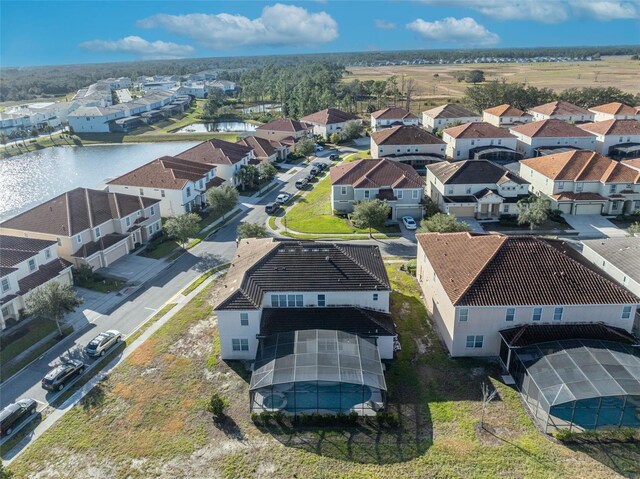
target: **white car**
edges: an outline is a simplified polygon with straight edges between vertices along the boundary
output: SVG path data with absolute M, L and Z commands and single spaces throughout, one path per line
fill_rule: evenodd
M 88 356 L 94 357 L 103 356 L 109 348 L 119 343 L 122 339 L 122 333 L 116 330 L 108 330 L 108 331 L 101 333 L 97 336 L 85 347 L 85 351 Z
M 276 203 L 281 204 L 281 205 L 284 204 L 290 199 L 291 195 L 287 193 L 282 193 L 278 195 L 276 199 Z
M 315 151 L 317 152 L 325 150 L 323 149 L 325 148 L 321 145 L 316 144 L 315 147 Z
M 407 230 L 415 230 L 417 229 L 417 225 L 414 219 L 410 216 L 405 216 L 401 218 L 404 225 Z

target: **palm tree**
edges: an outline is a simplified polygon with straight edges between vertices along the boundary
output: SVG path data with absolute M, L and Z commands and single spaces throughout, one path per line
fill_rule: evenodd
M 28 314 L 37 314 L 56 322 L 60 335 L 63 334 L 60 322 L 63 318 L 65 314 L 73 311 L 83 302 L 82 298 L 78 297 L 71 285 L 64 285 L 57 282 L 51 282 L 33 292 L 28 298 L 26 302 L 27 310 Z

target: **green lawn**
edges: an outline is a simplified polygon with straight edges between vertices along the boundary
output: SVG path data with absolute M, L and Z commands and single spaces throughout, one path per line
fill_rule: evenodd
M 120 279 L 103 276 L 94 272 L 93 278 L 87 281 L 81 282 L 75 282 L 76 286 L 98 292 L 103 293 L 111 293 L 120 290 L 124 286 L 126 282 Z
M 299 197 L 293 206 L 286 209 L 287 228 L 295 232 L 318 234 L 339 234 L 368 233 L 368 229 L 359 229 L 352 226 L 343 218 L 333 215 L 330 201 L 331 189 L 331 182 L 328 174 L 324 173 L 326 176 L 316 183 L 312 183 L 313 189 L 303 197 Z M 390 233 L 400 231 L 396 226 L 373 229 L 373 233 Z

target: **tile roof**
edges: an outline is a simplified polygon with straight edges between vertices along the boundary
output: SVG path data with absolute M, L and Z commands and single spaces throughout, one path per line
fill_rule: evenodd
M 11 273 L 18 270 L 17 268 L 2 266 L 0 263 L 0 277 L 2 277 L 6 276 Z
M 521 163 L 549 178 L 555 180 L 578 181 L 598 181 L 604 183 L 612 182 L 621 183 L 640 183 L 640 171 L 621 163 L 594 152 L 583 150 L 577 150 L 568 152 L 522 160 Z
M 614 115 L 638 115 L 638 107 L 634 107 L 623 103 L 617 102 L 612 102 L 605 104 L 596 106 L 588 109 L 592 112 L 596 112 Z
M 218 139 L 210 139 L 174 156 L 178 158 L 200 163 L 211 164 L 232 165 L 239 162 L 252 151 L 252 148 L 246 146 L 238 143 L 234 143 Z
M 247 239 L 241 241 L 227 276 L 222 297 L 216 309 L 259 309 L 266 292 L 292 291 L 366 291 L 377 290 L 386 291 L 391 289 L 388 277 L 378 247 L 366 245 L 352 245 L 306 241 L 280 241 L 273 238 Z
M 428 165 L 426 168 L 444 184 L 501 184 L 506 181 L 512 181 L 518 184 L 527 184 L 529 183 L 513 172 L 501 166 L 487 160 L 466 160 L 455 162 L 444 162 Z
M 640 158 L 634 158 L 636 159 L 622 160 L 621 163 L 632 168 L 640 170 Z
M 128 235 L 125 235 L 116 233 L 112 233 L 103 236 L 96 241 L 84 244 L 71 256 L 81 258 L 87 258 L 100 251 L 102 251 L 128 238 Z
M 40 239 L 19 237 L 16 236 L 0 235 L 0 250 L 11 250 L 34 253 L 37 253 L 55 244 L 57 241 Z
M 409 165 L 395 161 L 386 159 L 367 160 L 358 160 L 330 168 L 331 185 L 350 185 L 356 188 L 424 188 L 424 179 Z
M 371 113 L 371 117 L 375 119 L 418 119 L 418 117 L 412 113 L 402 108 L 396 107 L 391 107 L 383 109 Z
M 594 135 L 574 125 L 572 125 L 562 120 L 554 119 L 546 119 L 517 126 L 510 128 L 510 131 L 519 133 L 530 138 L 539 137 L 561 138 L 588 137 Z
M 530 111 L 550 116 L 555 115 L 560 115 L 564 116 L 569 115 L 584 115 L 591 116 L 591 112 L 583 108 L 565 101 L 555 101 L 536 106 L 530 109 Z
M 316 308 L 264 308 L 262 313 L 260 329 L 260 334 L 265 335 L 298 330 L 327 329 L 345 331 L 353 334 L 372 335 L 396 335 L 395 326 L 390 314 L 381 312 L 352 307 L 318 307 Z
M 562 193 L 551 195 L 551 197 L 557 200 L 574 201 L 601 201 L 605 202 L 609 200 L 598 193 L 590 192 L 562 192 Z
M 202 164 L 179 158 L 167 156 L 163 156 L 108 182 L 107 184 L 169 189 L 181 190 L 190 181 L 195 182 L 206 177 L 208 172 L 212 169 L 211 166 Z
M 454 138 L 513 138 L 513 136 L 509 131 L 486 122 L 473 122 L 448 128 L 443 131 L 443 132 Z
M 73 264 L 61 258 L 57 258 L 52 261 L 39 267 L 39 269 L 18 281 L 19 290 L 19 294 L 23 295 L 35 288 L 58 276 L 64 270 L 72 267 Z
M 582 241 L 583 245 L 592 250 L 635 281 L 640 282 L 640 237 L 628 237 L 586 240 Z
M 501 105 L 483 110 L 483 112 L 492 115 L 500 117 L 531 117 L 532 115 L 521 110 L 508 104 Z
M 333 124 L 342 123 L 359 119 L 356 115 L 333 108 L 329 108 L 324 110 L 310 114 L 301 118 L 301 122 L 326 126 L 326 125 Z
M 6 228 L 50 234 L 61 236 L 72 236 L 109 220 L 121 218 L 160 202 L 161 200 L 118 193 L 110 193 L 105 191 L 82 188 L 75 188 L 1 223 L 0 228 Z
M 589 132 L 600 135 L 640 135 L 640 121 L 632 119 L 612 119 L 598 122 L 588 123 L 577 125 L 580 128 Z
M 526 324 L 503 330 L 500 331 L 500 335 L 506 340 L 510 347 L 521 347 L 544 342 L 563 340 L 574 340 L 578 339 L 583 340 L 589 339 L 622 342 L 628 344 L 638 344 L 638 339 L 624 329 L 618 328 L 602 323 L 579 323 L 577 324 Z
M 640 299 L 600 272 L 575 250 L 562 241 L 529 236 L 477 235 L 470 233 L 424 233 L 417 235 L 418 242 L 434 269 L 446 293 L 454 305 L 483 306 L 528 305 L 637 304 Z
M 277 153 L 275 148 L 270 140 L 259 137 L 252 135 L 240 139 L 236 142 L 253 149 L 255 154 L 256 158 L 268 158 Z
M 310 128 L 310 126 L 302 122 L 286 118 L 280 118 L 271 121 L 258 127 L 257 129 L 260 130 L 278 131 L 295 133 L 306 130 Z
M 444 144 L 445 142 L 431 133 L 417 126 L 409 126 L 402 125 L 377 131 L 371 134 L 371 137 L 377 145 L 389 145 Z
M 433 108 L 423 112 L 427 116 L 435 119 L 442 118 L 461 118 L 478 117 L 481 116 L 459 105 L 455 104 L 446 104 L 441 106 Z

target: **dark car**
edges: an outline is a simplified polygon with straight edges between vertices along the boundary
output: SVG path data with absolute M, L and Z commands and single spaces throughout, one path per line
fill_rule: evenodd
M 280 207 L 281 206 L 277 203 L 270 203 L 266 205 L 265 206 L 265 212 L 268 214 L 273 214 L 277 212 Z
M 308 175 L 304 178 L 308 183 L 313 181 L 315 177 L 312 175 Z
M 318 168 L 314 167 L 310 170 L 310 175 L 314 176 L 313 177 L 317 176 L 320 172 L 320 170 Z
M 43 378 L 41 383 L 43 388 L 47 390 L 57 390 L 59 391 L 63 389 L 69 381 L 78 376 L 84 371 L 85 367 L 84 363 L 82 361 L 75 359 L 68 359 L 60 365 L 56 367 L 52 370 Z
M 26 399 L 21 399 L 14 403 L 10 404 L 0 411 L 0 436 L 7 436 L 11 434 L 16 426 L 26 418 L 35 414 L 37 410 L 37 403 L 34 399 L 24 398 Z
M 337 154 L 331 154 L 329 157 L 330 160 L 333 161 L 337 161 L 339 158 Z

